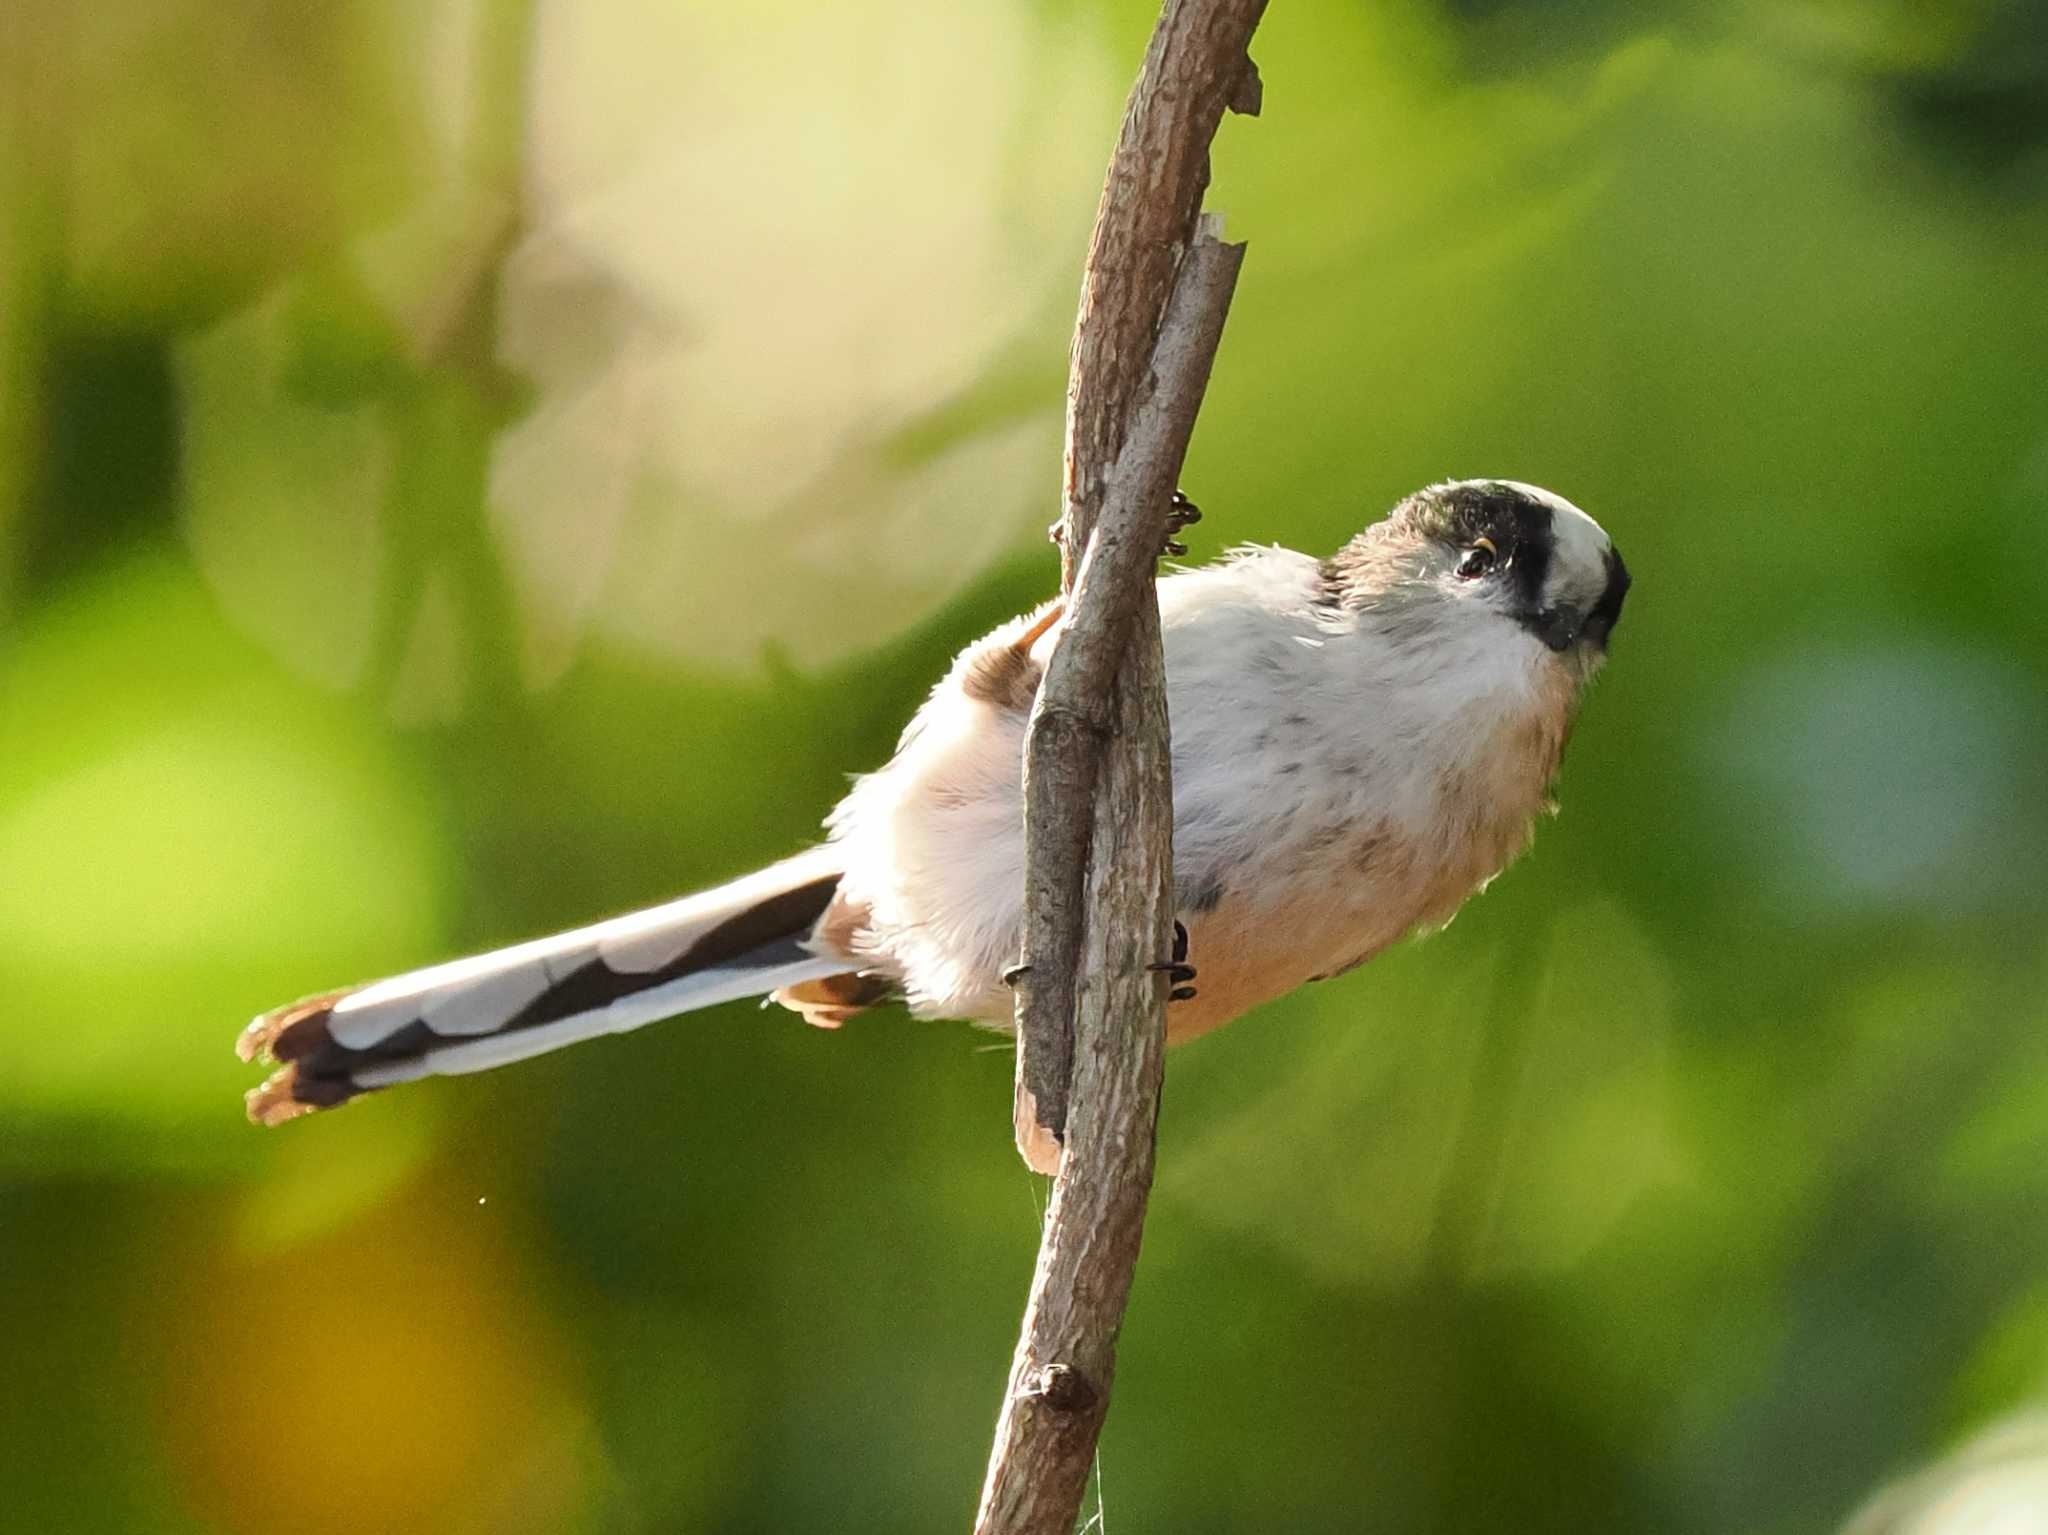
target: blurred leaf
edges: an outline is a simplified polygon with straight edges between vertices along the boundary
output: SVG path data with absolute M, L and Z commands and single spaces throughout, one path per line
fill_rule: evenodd
M 444 869 L 423 804 L 384 746 L 346 712 L 285 687 L 272 669 L 226 635 L 187 578 L 152 563 L 131 563 L 46 609 L 0 666 L 0 710 L 22 743 L 0 772 L 0 986 L 14 1019 L 0 1034 L 0 1093 L 16 1126 L 52 1121 L 125 1125 L 130 1132 L 183 1132 L 181 1147 L 159 1142 L 159 1154 L 192 1157 L 222 1135 L 237 1135 L 236 1092 L 251 1082 L 230 1051 L 241 1017 L 360 965 L 415 955 L 442 919 Z M 101 1141 L 95 1159 L 128 1141 Z
M 1776 912 L 1803 923 L 1897 909 L 1956 920 L 2039 891 L 2031 872 L 2048 853 L 2048 820 L 2031 785 L 2048 742 L 2048 725 L 2012 662 L 1988 649 L 1972 652 L 1900 636 L 1895 632 L 1860 643 L 1810 643 L 1788 649 L 1742 682 L 1717 721 L 1705 725 L 1721 774 L 1725 818 L 1754 868 L 1757 886 Z M 1775 806 L 1779 813 L 1759 818 L 1759 805 Z
M 374 648 L 383 582 L 388 582 L 389 501 L 397 454 L 395 408 L 387 390 L 367 387 L 394 366 L 353 301 L 334 314 L 335 284 L 311 281 L 283 289 L 189 343 L 180 357 L 186 528 L 195 560 L 227 613 L 304 673 L 337 688 L 361 682 Z M 309 398 L 293 386 L 325 376 L 327 382 Z M 305 313 L 308 302 L 317 304 L 318 321 Z
M 70 66 L 65 179 L 70 295 L 77 309 L 107 327 L 185 315 L 214 307 L 397 209 L 414 189 L 425 136 L 420 101 L 406 86 L 403 59 L 419 23 L 381 0 L 336 0 L 295 13 L 287 26 L 264 0 L 163 0 L 150 4 L 72 8 L 33 0 L 28 31 Z
M 2036 1285 L 2008 1306 L 1993 1323 L 1954 1385 L 1951 1406 L 1953 1422 L 1964 1425 L 1982 1424 L 2048 1393 L 2048 1286 Z
M 920 4 L 888 10 L 755 6 L 743 29 L 705 8 L 561 8 L 550 17 L 535 74 L 531 229 L 505 265 L 502 357 L 534 385 L 535 409 L 501 438 L 491 477 L 494 529 L 526 606 L 525 675 L 550 683 L 593 638 L 651 657 L 753 671 L 769 644 L 799 667 L 835 660 L 901 632 L 1051 519 L 1058 497 L 1060 346 L 1117 87 L 1087 33 L 1051 33 L 1026 6 Z
M 13 608 L 18 561 L 17 532 L 24 496 L 32 477 L 34 429 L 38 414 L 36 391 L 42 358 L 45 317 L 41 301 L 47 278 L 48 221 L 29 162 L 30 130 L 22 102 L 0 100 L 0 626 L 4 626 Z

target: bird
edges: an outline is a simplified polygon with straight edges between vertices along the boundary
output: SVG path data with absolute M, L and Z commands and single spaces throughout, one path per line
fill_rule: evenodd
M 1275 546 L 1249 546 L 1157 579 L 1172 747 L 1175 956 L 1166 963 L 1168 1044 L 1190 1041 L 1304 984 L 1349 972 L 1409 933 L 1435 930 L 1525 849 L 1545 812 L 1585 688 L 1602 666 L 1631 581 L 1615 543 L 1592 517 L 1559 495 L 1521 481 L 1449 480 L 1415 491 L 1325 559 Z M 710 890 L 533 942 L 303 999 L 259 1015 L 238 1037 L 238 1054 L 276 1068 L 245 1097 L 249 1119 L 268 1126 L 426 1076 L 475 1072 L 728 1001 L 765 997 L 828 1029 L 891 999 L 918 1015 L 1009 1027 L 1024 902 L 1022 762 L 1029 715 L 1065 610 L 1056 598 L 967 645 L 909 723 L 888 763 L 854 781 L 815 846 Z M 1184 552 L 1170 535 L 1200 513 L 1177 493 L 1165 552 Z

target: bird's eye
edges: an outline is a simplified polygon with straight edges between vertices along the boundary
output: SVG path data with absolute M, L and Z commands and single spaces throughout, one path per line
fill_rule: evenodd
M 1498 561 L 1498 551 L 1491 539 L 1482 536 L 1466 549 L 1457 569 L 1457 574 L 1463 579 L 1477 579 L 1494 568 Z

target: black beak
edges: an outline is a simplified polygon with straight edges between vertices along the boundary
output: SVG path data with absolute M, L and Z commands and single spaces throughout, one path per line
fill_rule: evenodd
M 1585 622 L 1577 608 L 1567 605 L 1563 605 L 1538 611 L 1529 622 L 1529 627 L 1552 651 L 1561 653 L 1569 649 L 1581 636 Z

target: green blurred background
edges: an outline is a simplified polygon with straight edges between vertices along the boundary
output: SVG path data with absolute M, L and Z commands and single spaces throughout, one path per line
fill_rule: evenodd
M 236 1028 L 279 999 L 580 922 L 722 878 L 802 845 L 853 769 L 875 765 L 954 647 L 1050 588 L 1065 344 L 1095 192 L 1152 14 L 1135 0 L 729 6 L 556 0 L 10 0 L 0 27 L 0 1499 L 9 1529 L 152 1532 L 960 1530 L 972 1513 L 1044 1199 L 1010 1147 L 1008 1058 L 977 1033 L 880 1012 L 832 1035 L 741 1005 L 485 1077 L 427 1084 L 267 1134 L 242 1122 Z M 1945 1455 L 2048 1526 L 2035 1411 L 2048 1371 L 2048 16 L 2028 0 L 1282 2 L 1258 36 L 1268 115 L 1225 124 L 1211 200 L 1253 246 L 1184 484 L 1207 510 L 1194 557 L 1251 539 L 1325 551 L 1429 479 L 1503 474 L 1556 486 L 1613 530 L 1638 586 L 1535 852 L 1441 936 L 1271 1008 L 1172 1060 L 1155 1194 L 1092 1511 L 1108 1531 L 1797 1532 L 1834 1529 L 1901 1470 Z M 1938 1494 L 1869 1528 L 1948 1530 Z

